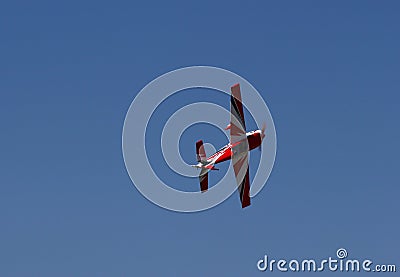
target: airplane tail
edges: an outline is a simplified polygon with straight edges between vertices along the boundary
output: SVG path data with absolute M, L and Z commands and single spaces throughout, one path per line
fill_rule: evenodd
M 220 170 L 214 167 L 214 161 L 207 161 L 207 158 L 205 150 L 203 145 L 203 141 L 201 140 L 200 140 L 196 142 L 196 155 L 198 163 L 199 164 L 193 165 L 192 164 L 193 167 L 211 170 Z
M 200 140 L 196 142 L 196 147 L 197 161 L 200 162 L 205 162 L 207 158 L 206 157 L 205 148 L 204 150 L 203 142 L 204 141 Z
M 213 162 L 207 162 L 207 158 L 205 150 L 203 144 L 203 142 L 204 141 L 200 140 L 196 142 L 196 155 L 198 163 L 198 164 L 192 166 L 194 167 L 202 169 L 201 170 L 199 174 L 200 188 L 202 192 L 204 192 L 208 190 L 208 171 L 211 170 L 219 170 L 215 167 Z
M 200 140 L 196 142 L 196 154 L 197 160 L 200 164 L 196 165 L 197 168 L 201 168 L 201 170 L 199 174 L 200 188 L 202 192 L 204 192 L 208 190 L 208 171 L 209 171 L 205 166 L 206 161 L 207 159 L 205 151 L 202 140 Z
M 208 172 L 209 170 L 205 168 L 202 168 L 199 174 L 200 187 L 201 191 L 202 192 L 206 192 L 208 189 Z

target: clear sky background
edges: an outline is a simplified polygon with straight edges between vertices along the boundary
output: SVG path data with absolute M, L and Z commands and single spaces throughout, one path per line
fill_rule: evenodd
M 136 5 L 133 1 L 2 1 L 0 9 L 0 276 L 269 276 L 282 273 L 258 272 L 255 263 L 266 254 L 273 258 L 296 259 L 334 257 L 339 246 L 346 248 L 351 258 L 370 259 L 377 263 L 400 263 L 399 185 L 400 17 L 399 1 L 218 1 L 144 2 Z M 146 200 L 135 188 L 125 170 L 121 148 L 121 135 L 125 113 L 138 91 L 154 78 L 173 69 L 193 65 L 213 65 L 236 72 L 251 82 L 262 94 L 274 117 L 278 140 L 277 159 L 270 179 L 251 207 L 241 210 L 237 193 L 217 207 L 204 212 L 185 214 L 164 210 Z M 198 138 L 209 139 L 206 134 L 188 131 L 181 147 L 193 152 L 184 154 L 186 160 L 194 153 L 193 141 Z M 329 271 L 320 276 L 334 276 Z M 302 272 L 293 276 L 310 276 Z

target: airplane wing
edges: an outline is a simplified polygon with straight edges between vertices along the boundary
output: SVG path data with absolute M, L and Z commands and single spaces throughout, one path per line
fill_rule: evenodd
M 250 198 L 249 194 L 250 188 L 249 174 L 248 157 L 249 147 L 246 135 L 246 131 L 243 108 L 240 89 L 240 85 L 238 84 L 231 87 L 231 112 L 230 133 L 230 137 L 232 148 L 232 160 L 240 198 L 242 204 L 242 208 L 246 207 L 250 205 Z
M 249 196 L 250 188 L 249 170 L 248 163 L 248 154 L 244 154 L 240 156 L 238 155 L 233 155 L 233 159 L 232 160 L 238 187 L 238 190 L 242 207 L 243 208 L 244 208 L 250 205 L 250 194 Z
M 240 86 L 241 85 L 237 84 L 231 87 L 231 107 L 230 134 L 231 144 L 235 144 L 235 143 L 246 139 L 246 129 L 243 110 L 241 94 L 240 90 Z

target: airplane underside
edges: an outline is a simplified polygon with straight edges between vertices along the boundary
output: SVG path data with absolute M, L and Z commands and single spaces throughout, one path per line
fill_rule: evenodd
M 260 130 L 256 130 L 246 133 L 243 109 L 240 89 L 240 85 L 238 84 L 231 87 L 231 118 L 230 123 L 226 129 L 230 129 L 230 143 L 226 145 L 218 151 L 207 158 L 204 148 L 202 139 L 196 142 L 196 151 L 198 164 L 192 166 L 202 169 L 199 174 L 200 188 L 202 192 L 206 192 L 208 189 L 208 172 L 211 170 L 218 170 L 214 165 L 231 159 L 232 159 L 239 194 L 242 206 L 242 208 L 246 207 L 250 205 L 250 185 L 248 159 L 248 152 L 253 149 L 261 146 L 262 141 L 265 136 L 265 126 Z

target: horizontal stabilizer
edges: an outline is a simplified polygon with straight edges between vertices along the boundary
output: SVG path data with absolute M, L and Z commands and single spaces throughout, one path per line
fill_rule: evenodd
M 203 167 L 199 175 L 200 186 L 201 192 L 204 192 L 208 190 L 208 169 L 204 168 Z
M 205 150 L 203 145 L 203 141 L 201 140 L 200 140 L 196 142 L 196 147 L 197 161 L 199 162 L 203 162 L 207 160 Z

